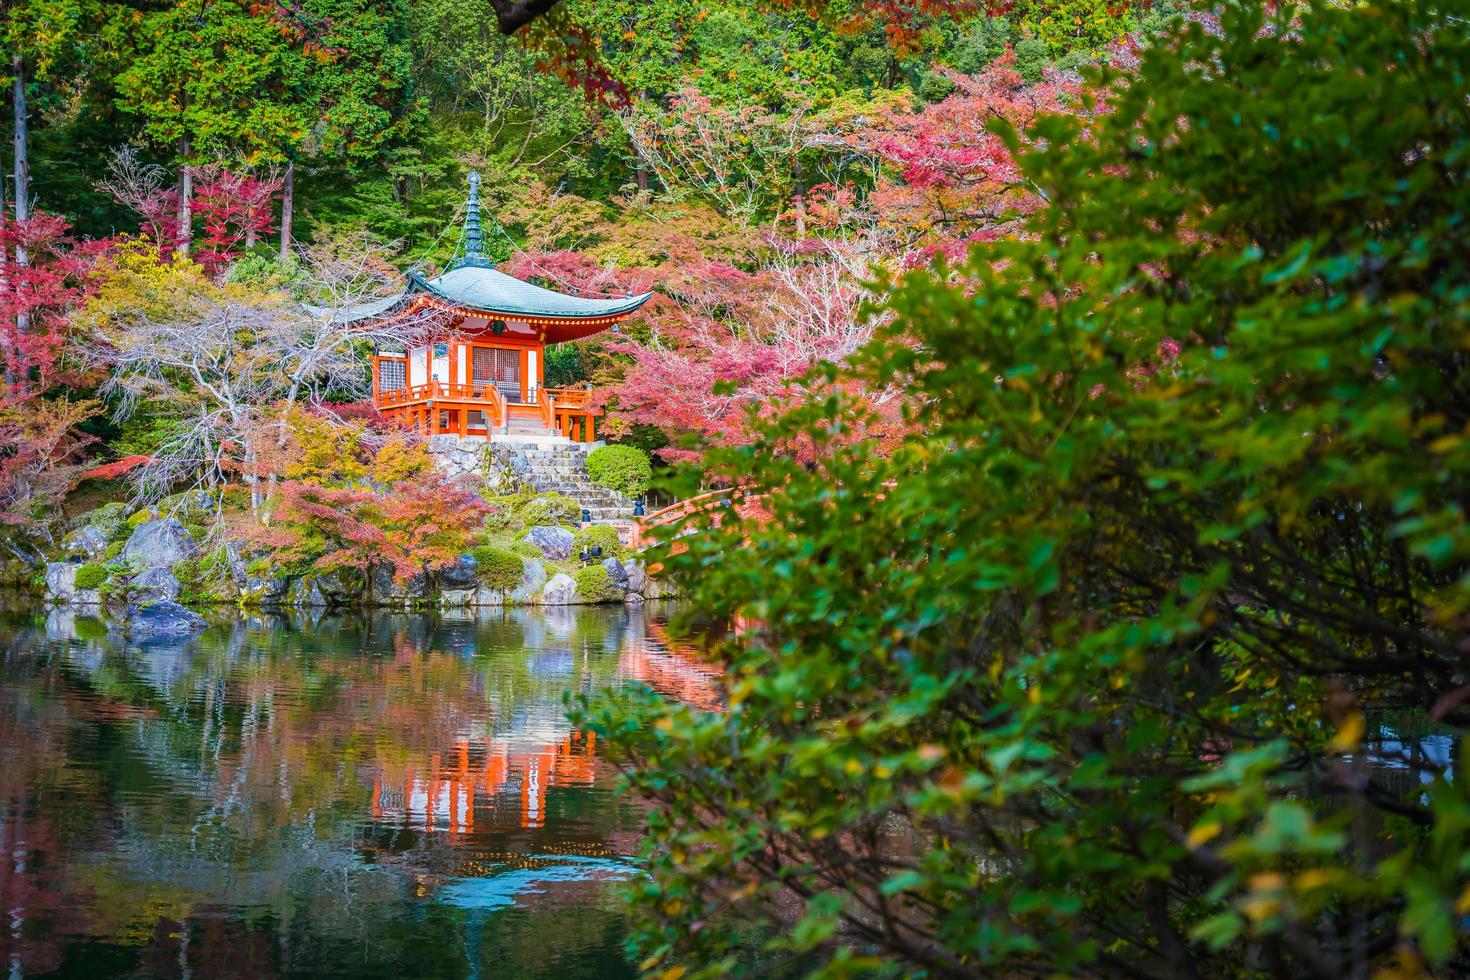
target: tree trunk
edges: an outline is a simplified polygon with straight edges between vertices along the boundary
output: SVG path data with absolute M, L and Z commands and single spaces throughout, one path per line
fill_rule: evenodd
M 650 183 L 646 166 L 641 157 L 636 163 L 635 170 L 638 189 L 640 193 L 646 194 L 650 189 Z
M 794 196 L 796 232 L 799 237 L 806 237 L 806 217 L 805 196 L 806 190 L 804 170 L 799 160 L 793 167 L 793 175 L 795 179 Z
M 0 231 L 4 230 L 6 223 L 10 220 L 8 199 L 3 178 L 0 178 Z M 8 288 L 8 275 L 10 260 L 9 253 L 0 249 L 0 294 Z M 10 365 L 10 359 L 6 358 L 6 365 L 4 377 L 6 383 L 13 385 L 16 380 L 13 370 Z
M 12 55 L 14 128 L 13 133 L 14 192 L 14 219 L 17 224 L 26 222 L 30 216 L 28 140 L 28 111 L 25 87 L 25 70 L 22 56 L 17 52 Z M 15 250 L 15 260 L 18 271 L 29 265 L 29 258 L 25 247 L 17 242 Z M 29 331 L 29 316 L 19 312 L 15 318 L 17 339 Z M 7 378 L 11 384 L 24 387 L 28 380 L 25 376 Z M 7 375 L 15 374 L 7 369 Z
M 289 260 L 291 254 L 294 195 L 294 159 L 287 162 L 283 178 L 280 230 L 280 247 L 279 256 L 282 262 Z
M 14 166 L 14 217 L 17 222 L 25 222 L 30 216 L 28 141 L 28 113 L 25 89 L 24 63 L 20 53 L 12 55 L 14 119 L 13 152 Z M 16 254 L 17 263 L 23 266 L 28 264 L 28 257 L 23 248 L 17 245 Z
M 187 133 L 180 139 L 180 189 L 177 213 L 177 240 L 174 253 L 183 257 L 189 257 L 192 240 L 192 202 L 193 176 L 189 161 L 191 148 Z

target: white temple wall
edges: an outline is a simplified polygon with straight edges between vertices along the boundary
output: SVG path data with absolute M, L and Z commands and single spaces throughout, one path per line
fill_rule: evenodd
M 410 387 L 414 387 L 425 384 L 429 381 L 426 372 L 426 347 L 418 347 L 408 351 L 407 382 Z

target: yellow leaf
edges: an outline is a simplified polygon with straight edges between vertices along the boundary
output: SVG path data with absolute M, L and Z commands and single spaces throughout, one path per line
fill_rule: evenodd
M 1325 869 L 1313 869 L 1301 873 L 1296 877 L 1295 884 L 1296 888 L 1304 891 L 1317 889 L 1331 884 L 1335 876 L 1332 871 Z
M 1195 826 L 1187 836 L 1187 845 L 1191 850 L 1196 849 L 1219 835 L 1222 829 L 1221 824 L 1216 820 Z
M 1344 721 L 1337 734 L 1331 741 L 1328 747 L 1331 752 L 1348 752 L 1356 748 L 1360 743 L 1366 728 L 1364 717 L 1360 712 L 1354 712 Z

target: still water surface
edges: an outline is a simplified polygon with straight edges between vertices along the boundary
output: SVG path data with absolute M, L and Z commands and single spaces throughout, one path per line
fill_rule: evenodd
M 614 794 L 617 778 L 592 734 L 574 730 L 564 716 L 563 695 L 644 681 L 667 696 L 709 705 L 715 696 L 712 677 L 694 652 L 666 638 L 667 609 L 652 607 L 482 611 L 463 615 L 234 616 L 191 641 L 132 643 L 96 617 L 38 609 L 0 612 L 0 950 L 8 976 L 239 978 L 299 977 L 614 978 L 634 975 L 621 950 L 625 929 L 615 884 L 632 876 L 642 815 L 636 802 Z

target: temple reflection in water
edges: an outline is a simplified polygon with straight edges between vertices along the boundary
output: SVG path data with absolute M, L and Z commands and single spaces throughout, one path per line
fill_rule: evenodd
M 0 622 L 0 808 L 0 900 L 10 915 L 0 940 L 11 975 L 148 976 L 424 975 L 570 978 L 632 975 L 621 954 L 622 915 L 609 886 L 636 874 L 641 808 L 614 792 L 617 778 L 593 734 L 571 728 L 562 698 L 638 682 L 695 706 L 719 710 L 719 681 L 695 650 L 667 638 L 664 609 L 481 610 L 466 617 L 391 615 L 240 617 L 187 642 L 134 644 L 103 619 L 62 612 L 10 612 Z

